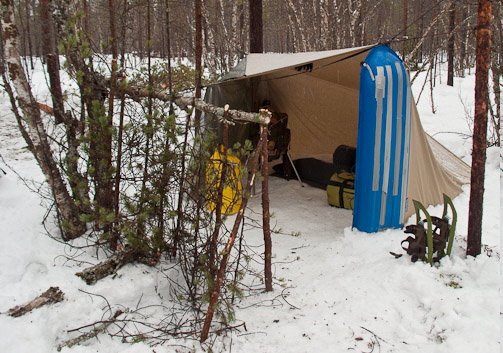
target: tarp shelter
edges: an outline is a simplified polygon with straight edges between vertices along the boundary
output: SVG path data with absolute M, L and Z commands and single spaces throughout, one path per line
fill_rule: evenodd
M 269 102 L 274 111 L 288 113 L 288 126 L 291 131 L 290 153 L 293 158 L 311 157 L 329 162 L 338 145 L 357 146 L 355 195 L 355 208 L 353 212 L 353 226 L 362 231 L 372 232 L 383 228 L 398 227 L 414 212 L 411 200 L 418 200 L 425 205 L 434 205 L 443 203 L 443 192 L 453 198 L 460 193 L 462 185 L 469 182 L 469 167 L 423 131 L 410 89 L 408 75 L 397 55 L 389 47 L 375 45 L 363 47 L 315 52 L 279 54 L 250 54 L 240 61 L 235 68 L 216 83 L 208 87 L 205 98 L 207 102 L 220 106 L 227 104 L 233 109 L 256 112 L 265 101 Z M 400 179 L 402 192 L 399 196 L 399 211 L 390 209 L 391 201 L 385 202 L 389 195 L 394 195 L 397 187 L 393 182 Z M 241 129 L 231 129 L 231 140 L 238 141 L 247 137 Z M 402 128 L 397 128 L 396 119 L 403 120 Z M 387 212 L 397 215 L 389 222 Z M 392 137 L 398 139 L 397 144 L 389 142 Z M 369 189 L 362 185 L 374 183 Z M 366 221 L 369 217 L 373 219 L 369 225 Z

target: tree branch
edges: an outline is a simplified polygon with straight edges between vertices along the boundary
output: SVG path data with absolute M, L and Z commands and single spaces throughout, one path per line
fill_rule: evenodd
M 135 249 L 129 249 L 117 252 L 106 260 L 89 268 L 85 269 L 81 272 L 75 274 L 80 277 L 88 284 L 94 284 L 99 280 L 114 274 L 122 267 L 127 264 L 135 261 L 139 261 L 151 265 L 155 264 L 157 260 L 154 255 L 150 256 L 141 250 Z
M 116 321 L 117 317 L 124 313 L 120 310 L 117 310 L 112 316 L 109 320 L 103 321 L 98 325 L 94 327 L 91 331 L 83 334 L 75 338 L 66 341 L 61 344 L 57 347 L 57 352 L 61 351 L 64 346 L 70 348 L 75 345 L 79 344 L 88 340 L 92 338 L 105 331 L 110 325 Z
M 15 317 L 19 317 L 35 309 L 45 305 L 54 303 L 62 301 L 64 297 L 64 293 L 57 287 L 50 287 L 49 289 L 37 297 L 26 304 L 9 309 L 7 313 L 10 316 Z
M 197 98 L 182 96 L 172 96 L 164 92 L 146 89 L 142 87 L 122 85 L 119 83 L 116 88 L 118 92 L 122 93 L 129 96 L 134 99 L 139 98 L 151 97 L 166 102 L 172 102 L 184 109 L 191 106 L 200 111 L 217 116 L 223 120 L 225 117 L 225 108 L 216 106 L 205 102 L 201 99 Z M 270 122 L 271 113 L 267 109 L 262 109 L 257 113 L 253 113 L 230 109 L 228 111 L 228 115 L 231 122 L 251 122 L 266 125 Z

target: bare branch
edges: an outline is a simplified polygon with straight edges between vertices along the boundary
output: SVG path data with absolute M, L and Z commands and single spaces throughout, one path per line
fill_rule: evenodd
M 205 102 L 201 99 L 183 96 L 172 96 L 167 93 L 148 89 L 141 87 L 117 85 L 117 90 L 133 98 L 138 98 L 151 97 L 166 102 L 173 102 L 184 109 L 191 106 L 203 112 L 214 115 L 224 120 L 225 114 L 225 107 L 218 107 Z M 231 121 L 250 122 L 266 125 L 270 122 L 271 113 L 267 110 L 263 109 L 258 112 L 260 113 L 253 113 L 230 109 L 228 112 L 229 117 Z
M 64 293 L 57 287 L 50 287 L 49 289 L 37 297 L 26 304 L 9 309 L 7 313 L 10 316 L 14 317 L 18 317 L 23 315 L 35 309 L 45 305 L 54 303 L 62 301 L 64 297 Z

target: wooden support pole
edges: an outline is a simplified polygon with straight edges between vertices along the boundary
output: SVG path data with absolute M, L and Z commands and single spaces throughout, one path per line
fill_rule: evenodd
M 247 206 L 248 199 L 250 198 L 252 186 L 253 186 L 258 168 L 259 159 L 263 145 L 263 144 L 267 142 L 260 138 L 251 162 L 251 168 L 243 195 L 242 203 L 235 219 L 234 224 L 222 254 L 215 282 L 211 290 L 209 303 L 201 335 L 200 341 L 205 342 L 208 337 L 210 328 L 217 304 L 218 304 L 218 300 L 225 276 L 231 252 L 239 231 L 240 225 L 244 217 L 244 213 Z
M 262 180 L 262 211 L 263 225 L 264 247 L 264 267 L 265 289 L 267 291 L 273 291 L 272 282 L 272 266 L 271 262 L 272 254 L 272 245 L 270 225 L 270 211 L 269 207 L 270 203 L 268 189 L 268 128 L 264 125 L 260 125 L 260 132 L 261 140 L 266 141 L 262 146 L 261 156 L 262 154 L 262 164 L 261 168 Z

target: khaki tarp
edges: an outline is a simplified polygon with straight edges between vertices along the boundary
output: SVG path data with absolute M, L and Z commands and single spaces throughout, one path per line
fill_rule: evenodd
M 209 87 L 206 98 L 208 102 L 221 106 L 228 104 L 233 108 L 252 112 L 257 111 L 263 102 L 269 101 L 274 111 L 288 113 L 288 126 L 291 130 L 291 142 L 290 151 L 293 158 L 312 157 L 329 161 L 336 147 L 342 144 L 356 146 L 358 118 L 360 64 L 373 46 L 338 50 L 322 52 L 287 54 L 251 54 L 241 61 L 239 65 L 219 82 Z M 469 182 L 469 167 L 432 138 L 425 133 L 421 125 L 415 104 L 413 106 L 409 182 L 407 195 L 409 203 L 406 218 L 413 214 L 412 199 L 419 200 L 425 205 L 434 205 L 443 203 L 443 192 L 453 198 L 460 193 L 462 185 Z M 245 136 L 238 136 L 243 131 L 237 128 L 230 132 L 237 141 Z

